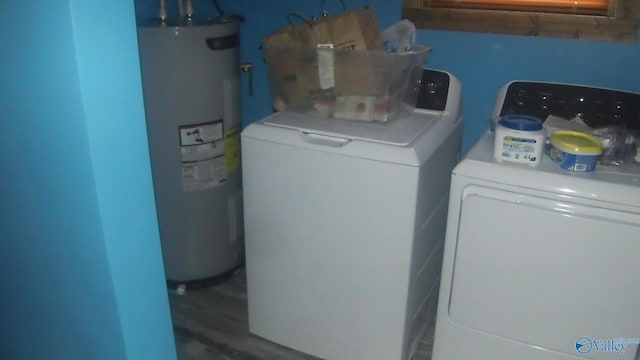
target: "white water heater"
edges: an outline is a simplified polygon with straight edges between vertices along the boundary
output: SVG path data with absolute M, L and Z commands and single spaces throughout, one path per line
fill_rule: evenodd
M 240 77 L 238 20 L 224 18 L 204 21 L 190 20 L 175 24 L 157 21 L 138 25 L 138 35 L 145 108 L 155 196 L 166 278 L 169 286 L 201 287 L 210 284 L 239 267 L 243 262 L 243 234 L 240 153 Z

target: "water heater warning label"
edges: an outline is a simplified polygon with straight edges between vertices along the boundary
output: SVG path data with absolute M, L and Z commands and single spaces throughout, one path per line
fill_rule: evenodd
M 225 182 L 227 178 L 227 172 L 225 166 L 225 151 L 223 121 L 222 119 L 206 123 L 179 127 L 182 170 L 183 188 L 184 192 L 203 190 L 216 186 Z
M 229 130 L 225 131 L 224 138 L 224 143 L 226 158 L 226 169 L 227 173 L 231 173 L 240 166 L 240 131 L 237 127 Z

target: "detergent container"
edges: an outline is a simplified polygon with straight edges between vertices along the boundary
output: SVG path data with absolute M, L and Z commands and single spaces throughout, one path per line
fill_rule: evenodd
M 602 144 L 594 137 L 585 133 L 573 131 L 555 131 L 550 137 L 551 146 L 549 149 L 549 155 L 550 159 L 557 163 L 564 169 L 572 171 L 581 172 L 591 171 L 595 170 L 599 156 L 602 152 Z
M 542 121 L 537 117 L 522 115 L 506 115 L 501 118 L 495 128 L 494 151 L 494 158 L 498 161 L 507 161 L 531 165 L 534 166 L 540 163 L 543 150 L 546 138 L 545 131 L 542 125 Z

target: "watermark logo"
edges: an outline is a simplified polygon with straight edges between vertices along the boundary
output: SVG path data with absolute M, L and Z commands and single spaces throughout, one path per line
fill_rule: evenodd
M 640 338 L 623 338 L 621 337 L 603 340 L 604 339 L 592 339 L 586 336 L 578 337 L 575 343 L 576 351 L 580 354 L 584 355 L 593 351 L 618 353 L 622 356 L 627 350 L 629 344 L 640 344 Z
M 587 354 L 591 352 L 593 346 L 590 338 L 584 336 L 579 338 L 576 341 L 576 351 L 581 354 Z

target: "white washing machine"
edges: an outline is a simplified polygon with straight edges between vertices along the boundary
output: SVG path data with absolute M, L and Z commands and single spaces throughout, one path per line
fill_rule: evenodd
M 279 113 L 252 124 L 241 133 L 249 320 L 249 331 L 266 339 L 321 358 L 333 360 L 393 360 L 408 359 L 424 336 L 428 323 L 435 315 L 451 171 L 459 159 L 462 116 L 460 111 L 461 89 L 458 80 L 444 72 L 424 69 L 417 109 L 411 115 L 383 124 L 317 118 L 287 113 Z
M 490 360 L 639 359 L 640 329 L 640 175 L 632 167 L 600 166 L 594 172 L 580 173 L 563 170 L 545 156 L 539 167 L 493 161 L 493 134 L 489 131 L 483 135 L 453 171 L 433 356 L 433 360 Z M 640 94 L 571 85 L 516 81 L 506 85 L 500 91 L 493 118 L 512 113 L 534 115 L 544 119 L 550 114 L 570 119 L 579 115 L 588 126 L 598 127 L 610 123 L 640 129 Z

